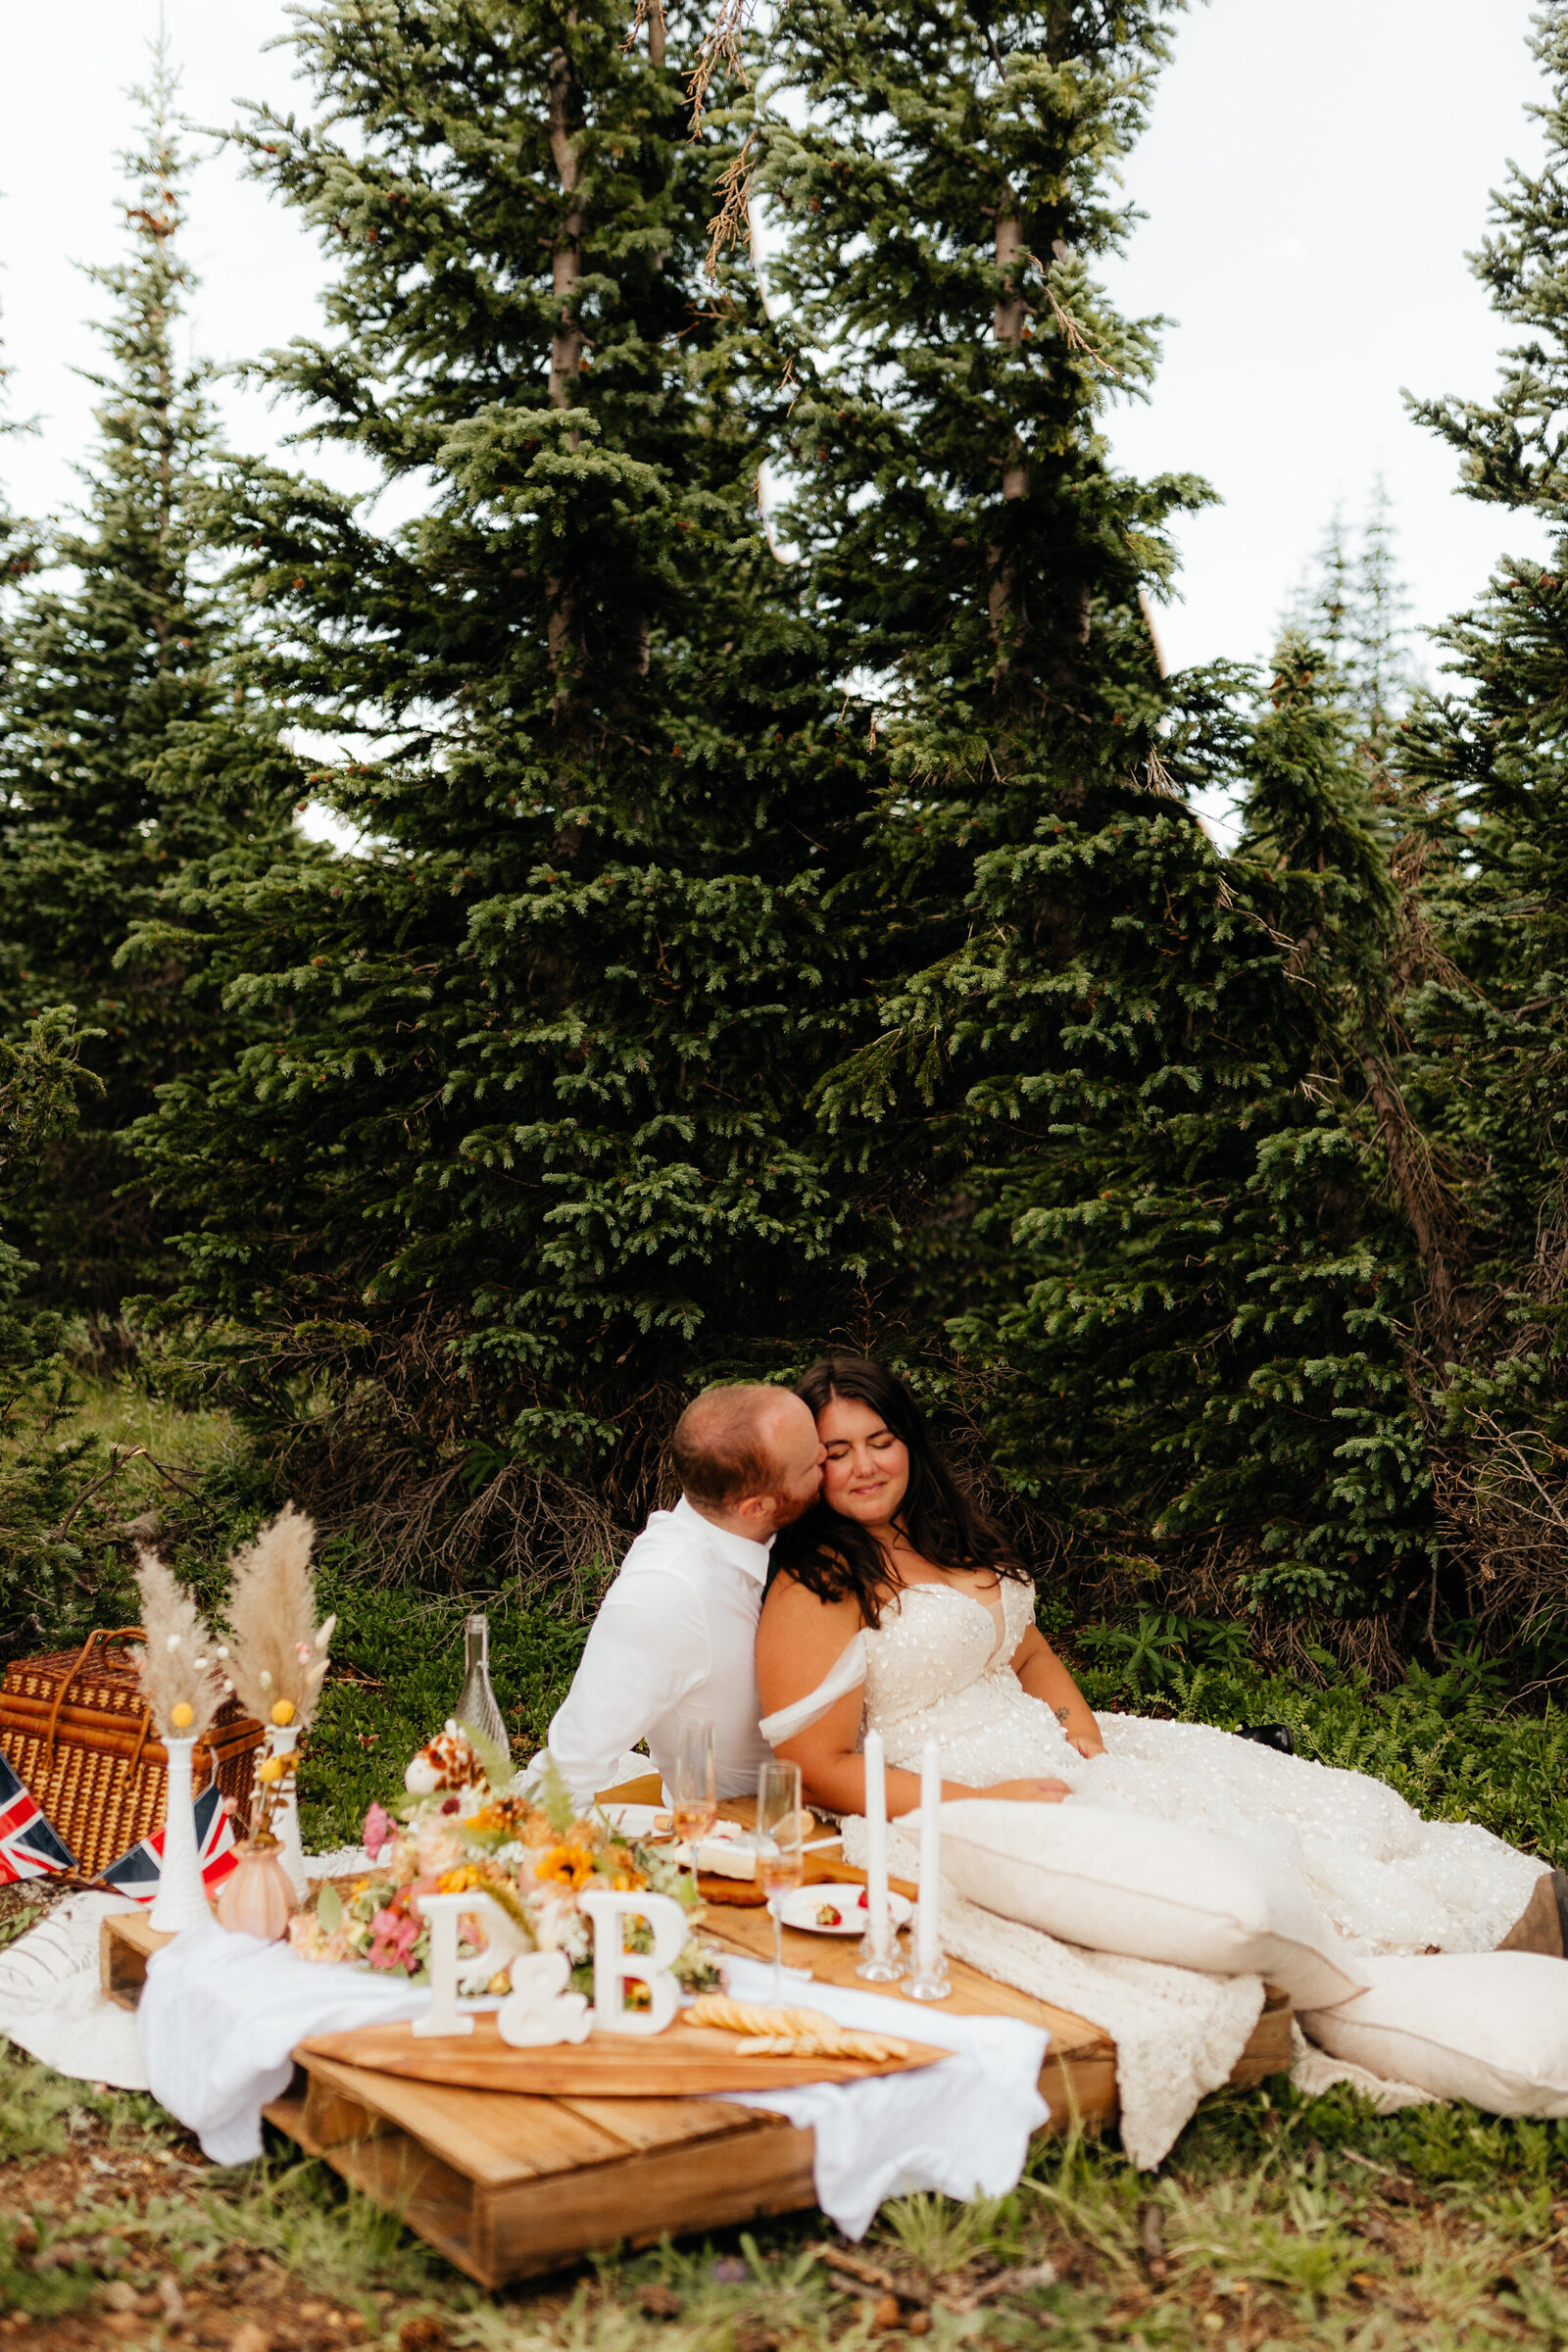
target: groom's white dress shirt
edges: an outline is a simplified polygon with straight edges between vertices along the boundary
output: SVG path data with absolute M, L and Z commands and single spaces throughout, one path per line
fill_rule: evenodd
M 654 1764 L 668 1785 L 682 1725 L 705 1717 L 714 1723 L 717 1793 L 721 1799 L 755 1791 L 758 1766 L 772 1755 L 759 1729 L 760 1710 L 755 1671 L 755 1642 L 772 1539 L 760 1544 L 724 1532 L 682 1498 L 673 1510 L 655 1512 L 632 1544 L 600 1607 L 569 1692 L 550 1725 L 548 1750 L 580 1802 L 611 1784 L 622 1754 L 646 1737 Z

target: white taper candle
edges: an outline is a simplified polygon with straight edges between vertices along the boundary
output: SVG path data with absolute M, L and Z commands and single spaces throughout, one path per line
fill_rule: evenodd
M 872 1951 L 878 1959 L 887 1957 L 890 1939 L 888 1889 L 887 1820 L 884 1743 L 881 1735 L 873 1729 L 866 1733 L 863 1755 L 865 1784 L 864 1808 L 867 1831 L 867 1928 Z
M 920 1975 L 934 1975 L 940 1963 L 940 1818 L 942 1780 L 939 1748 L 935 1740 L 927 1740 L 922 1750 L 918 1908 L 916 1928 L 916 1963 Z

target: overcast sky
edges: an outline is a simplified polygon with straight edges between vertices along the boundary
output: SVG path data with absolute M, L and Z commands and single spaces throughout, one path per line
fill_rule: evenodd
M 1260 656 L 1337 504 L 1355 521 L 1381 468 L 1392 497 L 1402 565 L 1420 621 L 1435 621 L 1475 595 L 1500 552 L 1539 545 L 1531 528 L 1455 496 L 1449 453 L 1405 418 L 1399 390 L 1489 396 L 1503 334 L 1465 266 L 1508 159 L 1538 155 L 1541 135 L 1524 111 L 1543 88 L 1526 45 L 1530 0 L 1215 0 L 1187 17 L 1145 141 L 1128 169 L 1128 193 L 1148 216 L 1111 275 L 1125 308 L 1168 316 L 1164 366 L 1152 405 L 1118 413 L 1112 427 L 1118 457 L 1135 468 L 1200 471 L 1225 503 L 1184 526 L 1181 600 L 1160 622 L 1171 661 Z M 37 439 L 0 444 L 0 466 L 13 505 L 37 514 L 71 497 L 70 466 L 90 433 L 90 393 L 70 370 L 97 360 L 85 320 L 98 298 L 71 264 L 113 258 L 120 240 L 118 151 L 130 135 L 126 87 L 143 76 L 158 0 L 77 0 L 68 14 L 10 8 L 0 110 L 0 325 L 12 369 L 12 412 L 41 417 Z M 322 263 L 286 216 L 222 157 L 197 172 L 184 250 L 203 279 L 190 326 L 197 349 L 225 362 L 314 328 Z M 202 123 L 227 123 L 245 96 L 298 102 L 290 52 L 267 48 L 288 22 L 281 0 L 164 0 L 187 111 Z M 267 447 L 287 422 L 237 390 L 224 396 L 232 442 Z

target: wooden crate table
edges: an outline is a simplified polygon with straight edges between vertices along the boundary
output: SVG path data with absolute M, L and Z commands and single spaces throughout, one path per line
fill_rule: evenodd
M 720 2228 L 814 2205 L 813 2134 L 771 2113 L 700 2098 L 538 2097 L 420 2082 L 302 2049 L 291 2091 L 264 2111 L 271 2123 L 407 2224 L 481 2285 L 493 2289 L 613 2244 L 644 2245 L 669 2234 Z M 910 2038 L 919 2039 L 919 2021 L 942 2013 L 1009 2015 L 1046 2027 L 1051 2036 L 1040 2083 L 1051 2110 L 1050 2132 L 1102 2126 L 1116 2116 L 1115 2048 L 1108 2034 L 1089 2022 L 950 1961 L 955 1991 L 935 2012 L 909 2001 Z M 152 1932 L 145 1909 L 107 1917 L 101 1928 L 102 1984 L 109 1997 L 134 2009 L 150 1955 L 169 1939 Z M 1271 1988 L 1265 2010 L 1230 2080 L 1246 2085 L 1290 2066 L 1291 2007 Z M 785 1960 L 825 1984 L 854 1984 L 858 1941 L 785 1931 Z M 771 1959 L 773 1930 L 766 1910 L 710 1905 L 703 1934 L 736 1954 Z M 811 1881 L 863 1884 L 833 1847 L 808 1858 Z M 659 1801 L 657 1782 L 631 1784 L 607 1794 L 612 1801 Z M 808 2004 L 809 1989 L 799 1987 L 790 1998 Z M 722 1808 L 743 1819 L 745 1806 Z

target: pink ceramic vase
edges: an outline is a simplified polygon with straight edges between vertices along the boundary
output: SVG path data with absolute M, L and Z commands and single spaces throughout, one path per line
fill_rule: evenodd
M 236 1867 L 221 1884 L 216 1905 L 219 1922 L 228 1932 L 245 1933 L 267 1941 L 279 1940 L 286 1935 L 289 1919 L 299 1906 L 275 1843 L 247 1840 L 238 1844 Z

